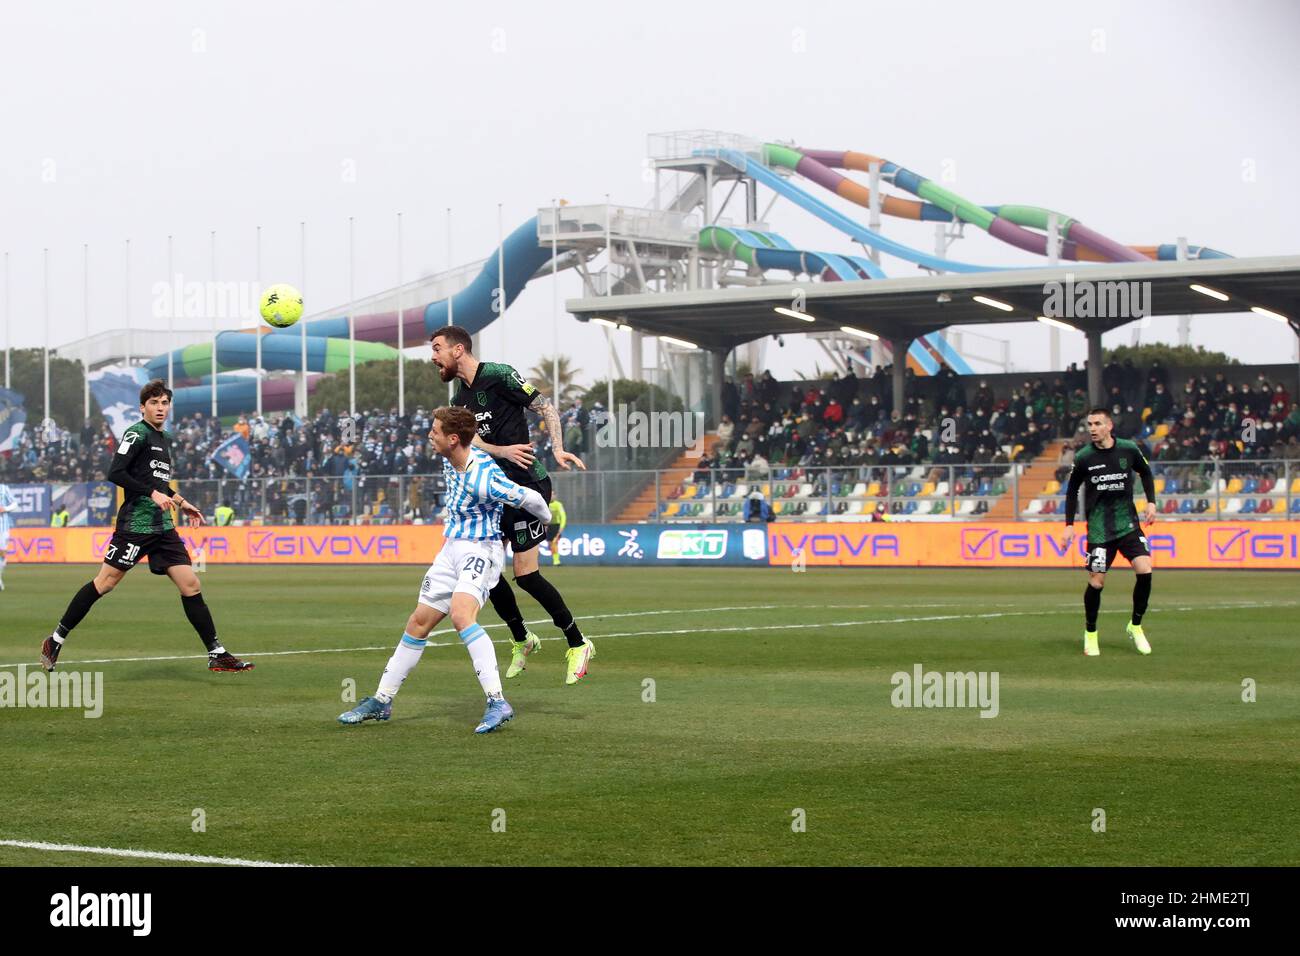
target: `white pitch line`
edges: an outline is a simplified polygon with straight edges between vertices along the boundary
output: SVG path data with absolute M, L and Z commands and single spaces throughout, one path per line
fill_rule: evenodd
M 1025 616 L 1074 614 L 1078 611 L 1077 604 L 1071 603 L 1023 611 L 990 612 L 977 614 L 932 615 L 866 619 L 835 622 L 801 622 L 784 624 L 652 630 L 607 633 L 592 636 L 598 640 L 619 637 L 648 636 L 810 629 L 963 620 L 973 620 Z M 322 649 L 318 648 L 245 654 L 248 659 L 276 656 L 293 656 L 314 654 L 389 651 L 392 644 L 361 647 Z M 1161 613 L 1193 612 L 1246 607 L 1291 607 L 1300 602 L 1281 602 L 1270 604 L 1259 602 L 1235 602 L 1226 604 L 1184 605 L 1162 608 Z M 155 662 L 206 659 L 206 654 L 83 660 L 67 662 L 76 665 L 134 662 Z M 430 641 L 425 648 L 451 647 L 460 645 L 460 641 L 438 642 Z M 685 609 L 679 613 L 704 612 L 710 609 Z M 430 634 L 455 633 L 453 629 L 441 629 Z M 640 616 L 636 613 L 588 617 Z M 508 645 L 511 639 L 492 641 L 496 644 Z M 18 667 L 22 664 L 0 664 L 0 668 Z M 558 636 L 541 640 L 562 640 Z M 645 614 L 670 613 L 656 611 Z M 540 620 L 527 623 L 545 623 Z M 505 625 L 488 625 L 496 628 Z M 21 662 L 30 666 L 32 662 Z
M 186 854 L 182 853 L 99 847 L 31 841 L 0 840 L 0 846 L 55 852 L 66 852 L 163 861 L 248 867 L 295 868 L 306 866 L 301 864 Z

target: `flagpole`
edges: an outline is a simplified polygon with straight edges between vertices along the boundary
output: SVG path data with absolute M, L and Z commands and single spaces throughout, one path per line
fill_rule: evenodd
M 256 401 L 256 415 L 261 418 L 263 410 L 262 385 L 262 339 L 263 331 L 260 316 L 255 313 L 253 318 L 255 325 L 256 379 L 255 383 Z M 261 228 L 259 224 L 256 228 L 255 259 L 255 284 L 260 296 L 261 288 Z
M 559 337 L 558 284 L 557 280 L 558 264 L 558 202 L 553 198 L 552 207 L 552 239 L 551 243 L 552 285 L 553 351 L 552 371 L 553 375 L 551 401 L 560 410 L 559 355 Z M 556 436 L 551 436 L 553 442 Z
M 355 350 L 355 266 L 354 243 L 354 217 L 350 216 L 348 220 L 349 268 L 349 297 L 348 320 L 349 350 L 349 398 L 350 414 L 351 418 L 356 418 L 356 383 Z
M 6 389 L 11 388 L 11 362 L 10 358 L 11 348 L 11 334 L 10 281 L 9 251 L 4 253 L 5 273 L 5 292 L 4 296 L 5 308 L 5 365 L 4 372 Z
M 306 418 L 307 408 L 307 341 L 305 329 L 305 321 L 300 321 L 301 365 L 301 414 Z M 305 221 L 300 221 L 300 269 L 299 286 L 300 292 L 305 298 L 306 254 Z
M 447 241 L 447 272 L 450 273 L 452 266 L 452 235 L 451 210 L 449 206 L 446 211 L 447 215 L 446 221 Z M 447 316 L 447 326 L 454 325 L 454 294 L 449 294 L 447 298 L 448 305 Z M 450 404 L 453 398 L 454 382 L 448 382 L 448 404 Z
M 175 282 L 173 251 L 173 236 L 168 234 L 167 261 L 167 280 L 171 290 L 168 317 L 167 358 L 168 364 L 167 383 L 169 390 L 174 388 L 175 315 L 177 308 L 176 297 L 180 284 Z
M 47 247 L 43 251 L 43 304 L 44 330 L 43 353 L 43 420 L 42 427 L 48 441 L 49 427 L 53 420 L 50 407 L 50 374 L 49 351 L 50 327 L 49 302 L 49 251 Z
M 125 273 L 124 296 L 125 332 L 124 364 L 129 367 L 131 363 L 131 308 L 130 283 L 131 279 L 130 238 L 125 240 Z
M 89 316 L 89 263 L 88 244 L 83 242 L 83 353 L 82 357 L 83 371 L 83 428 L 90 415 L 89 364 L 88 358 L 89 352 L 90 321 Z
M 402 287 L 403 271 L 403 245 L 402 212 L 397 212 L 397 311 L 398 325 L 397 336 L 398 358 L 398 406 L 399 418 L 405 415 L 404 388 L 404 315 L 402 307 L 403 291 Z
M 212 327 L 213 331 L 211 361 L 211 414 L 213 418 L 218 418 L 218 373 L 217 344 L 219 325 L 217 311 L 214 307 L 212 317 Z M 210 230 L 210 274 L 212 286 L 214 289 L 217 281 L 216 260 L 216 230 Z
M 498 318 L 501 343 L 500 360 L 504 363 L 506 352 L 506 333 L 505 328 L 506 292 L 504 282 L 505 271 L 504 266 L 504 240 L 502 203 L 498 202 L 498 283 L 499 307 Z

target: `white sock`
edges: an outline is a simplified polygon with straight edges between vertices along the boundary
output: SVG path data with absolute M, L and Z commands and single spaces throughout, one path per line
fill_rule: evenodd
M 405 633 L 385 668 L 375 697 L 384 703 L 389 703 L 397 693 L 403 683 L 418 663 L 427 644 L 427 640 L 414 638 Z
M 502 686 L 497 664 L 495 648 L 483 627 L 475 623 L 458 634 L 469 652 L 472 664 L 485 695 L 490 699 L 502 697 Z

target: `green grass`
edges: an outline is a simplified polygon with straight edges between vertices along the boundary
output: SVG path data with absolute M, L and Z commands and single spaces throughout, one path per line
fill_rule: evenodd
M 103 671 L 106 704 L 99 720 L 66 709 L 0 709 L 0 838 L 319 864 L 1294 865 L 1300 862 L 1300 805 L 1295 798 L 1300 748 L 1300 670 L 1296 578 L 1283 573 L 1158 573 L 1147 628 L 1156 653 L 1140 658 L 1123 639 L 1132 575 L 1116 572 L 1103 601 L 1101 658 L 1081 656 L 1081 574 L 1061 572 L 699 569 L 547 569 L 599 648 L 588 680 L 575 687 L 562 686 L 562 641 L 548 640 L 527 675 L 505 688 L 519 716 L 499 734 L 473 736 L 483 699 L 459 642 L 430 648 L 398 698 L 392 722 L 344 729 L 335 723 L 345 678 L 369 695 L 411 609 L 422 569 L 214 567 L 202 579 L 222 637 L 232 650 L 259 663 L 253 674 L 208 674 L 171 584 L 138 569 L 72 634 L 60 669 Z M 90 568 L 10 567 L 0 599 L 0 664 L 35 663 L 38 645 Z M 890 676 L 917 663 L 929 670 L 999 672 L 1000 714 L 983 720 L 974 710 L 893 708 Z M 0 865 L 121 863 L 110 858 L 0 847 Z M 81 664 L 79 660 L 196 655 L 191 659 Z M 1258 683 L 1258 701 L 1243 703 L 1241 683 L 1248 676 Z M 791 832 L 793 808 L 807 811 L 807 832 Z M 1098 806 L 1108 815 L 1105 834 L 1089 827 Z M 190 830 L 195 808 L 206 811 L 206 833 Z M 504 834 L 490 828 L 497 807 L 507 812 Z M 527 618 L 541 617 L 537 604 L 520 594 Z M 645 679 L 655 681 L 655 702 L 642 701 Z M 341 653 L 260 654 L 326 649 Z

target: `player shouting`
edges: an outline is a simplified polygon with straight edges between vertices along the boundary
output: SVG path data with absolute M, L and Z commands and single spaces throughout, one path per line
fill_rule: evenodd
M 383 672 L 377 692 L 337 718 L 344 725 L 390 720 L 393 698 L 421 658 L 429 634 L 448 614 L 468 652 L 487 701 L 486 710 L 474 733 L 489 733 L 511 719 L 515 712 L 503 696 L 494 647 L 476 617 L 500 575 L 504 559 L 500 525 L 503 507 L 518 509 L 545 524 L 549 518 L 549 508 L 541 494 L 510 481 L 489 455 L 471 446 L 477 431 L 474 414 L 457 406 L 437 408 L 430 437 L 437 452 L 444 456 L 446 519 L 443 547 L 423 580 L 417 606 L 408 619 L 403 636 Z
M 1124 555 L 1135 572 L 1132 617 L 1125 630 L 1140 654 L 1152 653 L 1142 627 L 1142 619 L 1148 605 L 1152 580 L 1152 563 L 1146 537 L 1141 533 L 1133 500 L 1133 474 L 1140 476 L 1147 503 L 1142 521 L 1149 526 L 1155 519 L 1156 509 L 1153 474 L 1136 442 L 1112 437 L 1113 422 L 1107 409 L 1098 407 L 1090 410 L 1085 422 L 1091 441 L 1077 451 L 1066 491 L 1065 532 L 1061 545 L 1068 549 L 1075 537 L 1073 525 L 1079 488 L 1084 487 L 1084 511 L 1087 523 L 1087 556 L 1084 563 L 1090 579 L 1084 595 L 1085 620 L 1084 653 L 1088 656 L 1099 656 L 1097 622 L 1105 576 L 1117 552 Z
M 40 651 L 41 665 L 52 672 L 68 636 L 100 598 L 114 589 L 142 556 L 147 556 L 151 573 L 168 576 L 179 589 L 184 612 L 207 649 L 209 671 L 232 672 L 251 670 L 255 666 L 230 654 L 219 641 L 210 610 L 207 606 L 186 548 L 174 526 L 173 508 L 186 516 L 191 527 L 204 524 L 202 511 L 169 488 L 172 477 L 169 439 L 162 427 L 171 409 L 172 392 L 160 378 L 147 383 L 140 391 L 141 420 L 125 430 L 106 477 L 124 489 L 124 501 L 118 512 L 116 526 L 97 576 L 75 594 L 52 634 L 44 640 Z
M 563 470 L 573 465 L 585 471 L 585 464 L 575 455 L 564 450 L 560 420 L 554 405 L 508 365 L 480 361 L 471 354 L 471 334 L 456 325 L 438 329 L 431 338 L 432 361 L 438 365 L 443 382 L 461 381 L 453 404 L 473 411 L 479 429 L 474 444 L 492 456 L 509 479 L 539 492 L 547 502 L 552 498 L 551 480 L 530 441 L 525 410 L 530 408 L 543 416 L 552 441 L 553 455 Z M 537 547 L 546 537 L 546 520 L 529 521 L 527 514 L 507 505 L 502 516 L 502 536 L 514 548 L 513 567 L 516 583 L 541 604 L 568 641 L 566 684 L 575 684 L 585 676 L 595 647 L 585 639 L 560 593 L 540 573 Z M 526 628 L 511 586 L 503 575 L 490 593 L 491 604 L 512 632 L 512 660 L 505 677 L 514 678 L 525 670 L 528 657 L 540 648 L 540 639 Z

